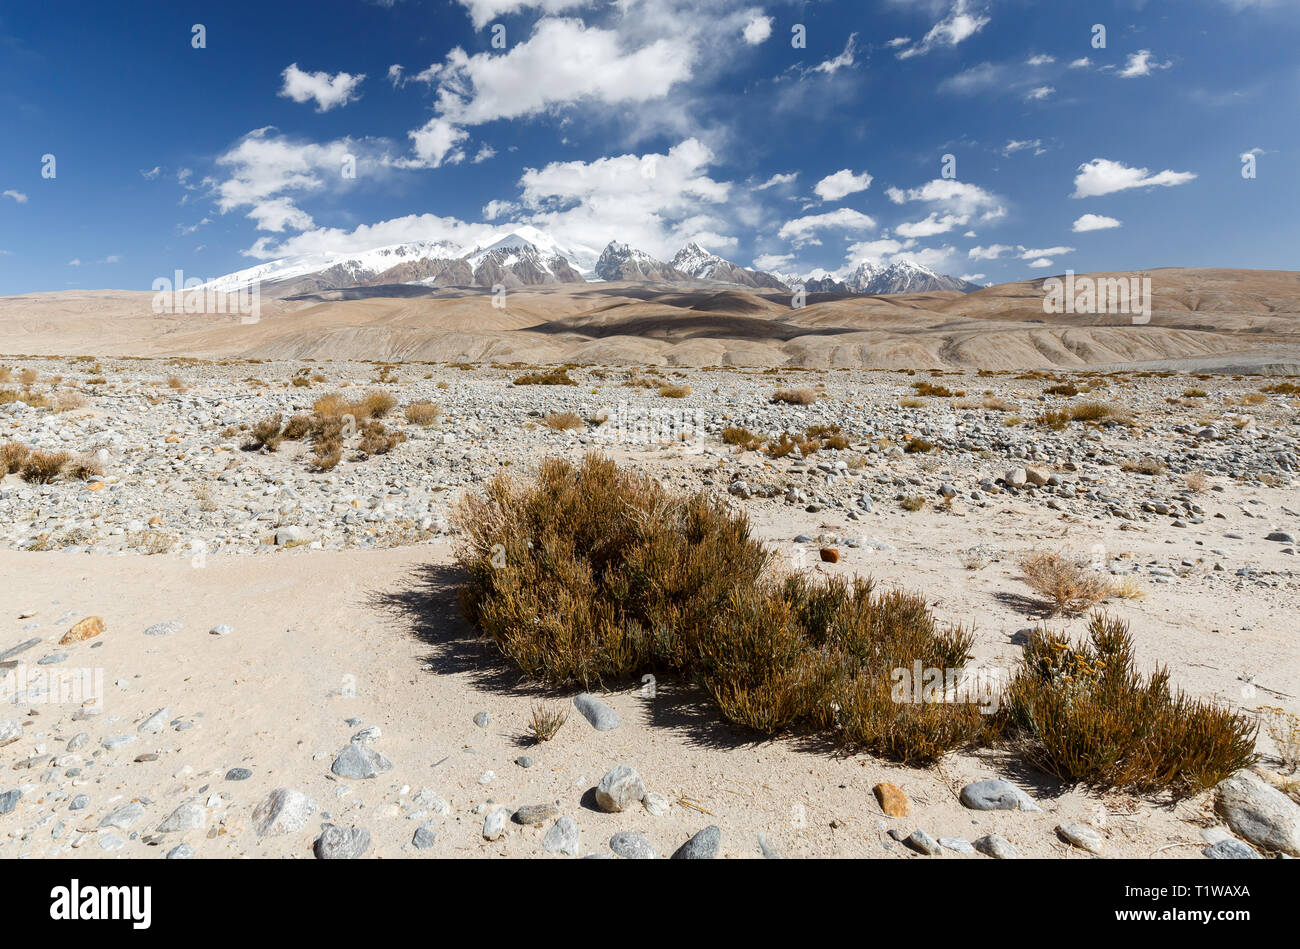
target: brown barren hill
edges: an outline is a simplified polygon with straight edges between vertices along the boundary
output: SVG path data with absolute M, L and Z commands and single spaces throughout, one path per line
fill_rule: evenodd
M 940 292 L 888 296 L 811 295 L 801 308 L 781 291 L 751 288 L 632 283 L 564 284 L 513 289 L 501 301 L 485 289 L 381 286 L 325 291 L 263 302 L 260 322 L 244 326 L 237 317 L 153 313 L 151 293 L 122 291 L 46 293 L 0 298 L 0 353 L 275 358 L 557 362 L 571 360 L 624 364 L 907 368 L 911 367 L 1062 368 L 1137 366 L 1292 371 L 1300 364 L 1300 272 L 1215 269 L 1160 269 L 1083 277 L 1150 278 L 1152 303 L 1150 322 L 1137 323 L 1127 314 L 1045 314 L 1045 279 L 1000 285 L 967 294 Z

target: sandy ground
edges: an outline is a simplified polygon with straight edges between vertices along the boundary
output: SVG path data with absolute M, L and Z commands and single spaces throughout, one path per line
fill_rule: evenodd
M 1002 835 L 1025 856 L 1091 859 L 1054 835 L 1058 822 L 1088 822 L 1103 831 L 1107 856 L 1196 857 L 1204 828 L 1214 825 L 1206 795 L 1172 806 L 1128 796 L 1060 790 L 998 752 L 951 756 L 938 768 L 916 769 L 785 741 L 754 743 L 724 726 L 688 692 L 669 683 L 605 696 L 624 720 L 617 730 L 598 733 L 568 705 L 568 695 L 539 695 L 497 662 L 455 614 L 450 546 L 443 542 L 411 548 L 362 551 L 289 550 L 261 556 L 212 556 L 199 568 L 185 558 L 0 551 L 0 651 L 36 636 L 44 641 L 20 657 L 30 663 L 59 650 L 71 655 L 53 669 L 103 668 L 106 694 L 101 718 L 72 722 L 73 705 L 32 705 L 22 739 L 3 749 L 0 788 L 27 787 L 14 813 L 0 817 L 0 856 L 161 856 L 183 840 L 201 857 L 308 856 L 322 822 L 366 827 L 376 856 L 539 856 L 545 828 L 510 827 L 496 843 L 483 840 L 481 806 L 554 803 L 582 829 L 581 853 L 606 853 L 612 833 L 642 831 L 665 856 L 708 823 L 722 828 L 722 857 L 759 857 L 758 833 L 785 856 L 914 856 L 885 832 L 924 828 L 932 837 Z M 1010 636 L 1036 621 L 1009 592 L 1022 591 L 1012 556 L 968 572 L 957 552 L 982 544 L 1014 552 L 1054 539 L 1076 549 L 1081 536 L 1136 555 L 1168 557 L 1171 532 L 1073 524 L 1046 510 L 1024 508 L 962 516 L 931 511 L 889 514 L 871 529 L 895 545 L 895 551 L 846 550 L 844 562 L 814 569 L 861 572 L 928 592 L 941 619 L 976 625 L 978 663 L 1009 664 L 1017 651 Z M 1293 627 L 1300 596 L 1290 580 L 1266 591 L 1248 589 L 1226 601 L 1220 587 L 1147 585 L 1147 597 L 1114 606 L 1133 626 L 1142 664 L 1166 662 L 1180 686 L 1245 707 L 1274 703 L 1299 712 L 1300 656 Z M 619 815 L 599 812 L 589 792 L 607 770 L 620 762 L 636 767 L 649 788 L 674 802 L 666 817 L 636 807 Z M 253 808 L 277 786 L 310 794 L 322 809 L 302 831 L 260 839 L 250 827 Z M 1013 779 L 1040 802 L 1043 813 L 970 812 L 956 800 L 962 784 L 988 777 Z M 375 745 L 396 767 L 375 779 L 354 781 L 331 775 L 331 760 L 360 726 L 383 729 Z M 92 737 L 80 777 L 39 783 L 40 770 L 9 770 L 29 755 L 63 755 L 65 741 L 83 730 Z M 450 803 L 432 849 L 414 851 L 410 796 L 424 788 Z M 100 819 L 132 799 L 148 803 L 122 848 L 106 854 L 98 844 Z M 782 544 L 801 531 L 841 526 L 793 510 L 756 516 L 758 534 Z M 533 746 L 522 736 L 538 700 L 570 708 L 569 721 L 553 741 Z M 116 751 L 100 749 L 103 737 L 135 734 L 141 720 L 163 707 L 196 727 L 147 735 Z M 179 804 L 191 799 L 207 806 L 206 830 L 154 836 L 154 827 Z M 897 783 L 915 804 L 911 817 L 885 818 L 871 791 L 879 780 Z M 100 638 L 68 648 L 53 644 L 84 615 L 102 616 L 107 628 Z M 1214 521 L 1178 534 L 1182 545 L 1220 545 L 1232 522 Z M 1252 560 L 1267 569 L 1290 568 L 1280 553 L 1252 551 Z M 176 618 L 185 625 L 170 636 L 144 636 L 145 627 Z M 223 779 L 236 766 L 254 772 L 246 782 Z M 70 796 L 89 794 L 89 807 L 69 812 Z M 226 637 L 208 633 L 222 622 L 235 630 Z M 485 730 L 472 720 L 482 710 L 492 717 Z M 1080 635 L 1084 620 L 1058 622 Z M 513 762 L 523 754 L 535 761 L 527 770 Z

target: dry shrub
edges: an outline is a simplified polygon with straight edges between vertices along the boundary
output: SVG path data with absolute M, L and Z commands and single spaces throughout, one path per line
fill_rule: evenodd
M 1153 476 L 1163 474 L 1166 470 L 1165 465 L 1157 459 L 1151 458 L 1143 458 L 1136 460 L 1126 460 L 1121 463 L 1121 470 L 1131 473 Z
M 658 387 L 659 396 L 666 398 L 684 398 L 690 395 L 692 391 L 690 385 L 685 385 L 665 384 Z
M 788 433 L 783 433 L 778 439 L 768 442 L 766 448 L 766 453 L 773 458 L 780 458 L 785 457 L 793 453 L 798 444 Z
M 1184 482 L 1187 488 L 1194 493 L 1198 494 L 1205 493 L 1211 486 L 1211 482 L 1205 472 L 1199 470 L 1195 470 L 1188 473 L 1184 476 Z
M 269 451 L 277 450 L 283 438 L 282 429 L 282 415 L 277 413 L 254 424 L 247 447 L 254 449 L 264 448 Z
M 1160 667 L 1147 677 L 1135 670 L 1128 624 L 1096 613 L 1089 623 L 1089 641 L 1075 645 L 1042 629 L 1029 638 L 1021 668 L 1002 697 L 1000 717 L 1019 750 L 1033 765 L 1067 782 L 1139 792 L 1166 790 L 1175 797 L 1183 797 L 1212 786 L 1253 762 L 1257 725 L 1249 718 L 1213 704 L 1193 699 L 1170 687 L 1168 672 Z
M 441 416 L 442 411 L 439 405 L 428 402 L 415 402 L 407 405 L 404 410 L 405 419 L 410 423 L 425 426 L 431 425 Z
M 71 391 L 57 393 L 54 403 L 54 410 L 60 413 L 74 411 L 84 408 L 88 405 L 88 400 L 81 392 Z
M 1277 744 L 1278 756 L 1283 768 L 1292 773 L 1300 769 L 1300 718 L 1280 707 L 1266 706 L 1259 709 L 1264 720 L 1267 734 Z
M 806 388 L 780 389 L 773 393 L 770 402 L 797 405 L 811 405 L 817 401 L 818 396 L 813 390 Z
M 870 580 L 773 575 L 771 553 L 752 535 L 748 520 L 709 495 L 673 496 L 654 481 L 619 469 L 608 459 L 589 455 L 580 466 L 550 458 L 530 485 L 501 474 L 488 485 L 485 496 L 465 495 L 455 516 L 465 538 L 457 559 L 468 575 L 460 597 L 465 613 L 525 675 L 553 685 L 588 687 L 632 681 L 648 670 L 697 683 L 727 721 L 765 735 L 784 733 L 820 734 L 838 744 L 908 761 L 928 761 L 978 739 L 988 720 L 974 705 L 901 703 L 893 700 L 894 670 L 921 663 L 951 670 L 966 663 L 973 637 L 966 630 L 940 628 L 921 596 L 900 592 L 877 594 Z
M 19 382 L 25 386 L 31 386 L 38 380 L 39 374 L 33 369 L 28 368 L 22 370 L 19 374 Z
M 183 380 L 174 375 L 166 379 L 166 383 L 171 389 L 183 392 L 186 390 L 186 386 Z
M 908 454 L 925 454 L 935 450 L 936 445 L 919 437 L 913 437 L 908 442 L 904 448 L 904 452 Z
M 925 497 L 918 495 L 911 495 L 903 498 L 901 505 L 906 511 L 914 513 L 922 510 L 925 505 Z
M 543 424 L 549 429 L 556 431 L 566 431 L 584 429 L 585 424 L 580 416 L 572 412 L 552 412 L 545 417 Z
M 1300 395 L 1300 386 L 1295 383 L 1287 382 L 1283 382 L 1261 388 L 1260 392 L 1265 393 L 1288 395 Z
M 953 397 L 954 393 L 946 387 L 939 385 L 935 385 L 925 381 L 919 381 L 912 384 L 912 388 L 916 391 L 917 396 L 935 398 L 949 398 Z
M 1240 400 L 1243 405 L 1260 405 L 1269 402 L 1268 397 L 1262 393 L 1253 392 L 1244 394 Z
M 516 378 L 512 383 L 517 386 L 528 385 L 578 385 L 577 381 L 572 379 L 565 368 L 561 368 L 542 372 L 529 373 Z
M 11 381 L 13 377 L 12 368 L 0 366 L 0 383 L 7 383 Z
M 1025 582 L 1036 592 L 1051 602 L 1055 612 L 1074 614 L 1082 613 L 1106 599 L 1112 592 L 1105 575 L 1066 559 L 1059 553 L 1035 552 L 1024 557 L 1020 563 Z
M 96 477 L 103 477 L 104 469 L 102 464 L 94 453 L 86 452 L 71 458 L 64 467 L 63 472 L 64 477 L 72 480 L 87 481 Z
M 314 424 L 312 416 L 304 413 L 296 413 L 285 424 L 281 435 L 285 440 L 298 441 L 309 436 L 313 432 Z
M 549 708 L 541 704 L 534 705 L 528 728 L 533 741 L 538 744 L 552 740 L 567 720 L 567 711 L 563 707 Z
M 70 459 L 70 455 L 65 452 L 54 452 L 32 451 L 27 456 L 22 465 L 21 476 L 26 482 L 46 484 L 56 480 Z
M 733 426 L 724 428 L 720 435 L 721 441 L 725 444 L 739 446 L 749 450 L 756 448 L 761 442 L 760 438 L 746 428 Z
M 383 423 L 372 419 L 363 425 L 358 450 L 367 457 L 375 455 L 386 454 L 405 440 L 405 436 L 399 433 L 389 433 Z
M 30 450 L 20 442 L 10 441 L 0 447 L 0 478 L 9 473 L 16 473 L 21 471 L 23 465 L 30 454 Z
M 1014 410 L 1016 406 L 1000 397 L 992 396 L 988 396 L 983 399 L 981 403 L 982 408 L 989 411 L 1006 412 Z
M 315 447 L 313 456 L 309 463 L 314 470 L 323 472 L 332 470 L 342 460 L 342 445 L 335 442 L 323 442 Z
M 1045 394 L 1070 398 L 1078 395 L 1080 391 L 1077 387 L 1072 384 L 1067 383 L 1050 386 L 1044 390 Z

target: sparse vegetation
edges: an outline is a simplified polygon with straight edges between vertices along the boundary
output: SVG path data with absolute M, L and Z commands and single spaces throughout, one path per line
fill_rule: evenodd
M 432 425 L 441 417 L 442 411 L 439 405 L 428 402 L 415 402 L 407 405 L 404 410 L 405 418 L 409 423 L 424 426 Z
M 1128 624 L 1119 620 L 1095 613 L 1089 624 L 1089 641 L 1076 645 L 1043 629 L 1030 636 L 1021 667 L 1002 699 L 1001 715 L 1017 749 L 1037 767 L 1062 780 L 1107 789 L 1116 788 L 1139 792 L 1166 791 L 1177 799 L 1212 786 L 1253 762 L 1257 725 L 1248 717 L 1190 697 L 1170 687 L 1168 672 L 1161 667 L 1146 677 L 1135 670 Z
M 818 397 L 816 392 L 807 388 L 800 388 L 796 389 L 778 389 L 771 397 L 771 402 L 795 405 L 810 405 L 815 403 Z
M 560 368 L 541 372 L 527 373 L 515 379 L 513 384 L 518 386 L 529 385 L 566 385 L 575 386 L 579 383 L 569 376 L 566 368 Z
M 567 720 L 567 710 L 561 707 L 548 707 L 543 704 L 538 704 L 533 707 L 529 725 L 529 733 L 535 743 L 541 743 L 552 740 Z
M 544 426 L 553 431 L 565 431 L 585 429 L 585 424 L 580 416 L 575 413 L 567 412 L 553 412 L 548 414 L 543 421 Z
M 683 385 L 665 384 L 658 387 L 660 397 L 677 399 L 684 398 L 692 392 L 690 385 Z
M 748 521 L 705 494 L 673 498 L 656 482 L 620 470 L 609 460 L 591 455 L 578 467 L 554 458 L 544 464 L 535 482 L 525 485 L 499 475 L 481 496 L 466 495 L 455 517 L 466 538 L 458 558 L 468 577 L 460 598 L 465 612 L 526 675 L 551 684 L 588 686 L 627 681 L 648 670 L 679 675 L 698 683 L 725 719 L 760 734 L 819 733 L 840 744 L 905 761 L 930 761 L 979 737 L 986 719 L 973 705 L 895 703 L 890 670 L 918 661 L 945 669 L 963 666 L 973 638 L 961 628 L 940 628 L 922 597 L 897 591 L 877 594 L 871 581 L 772 575 L 770 551 L 750 534 Z
M 20 472 L 22 477 L 26 482 L 45 484 L 51 483 L 57 479 L 70 459 L 70 455 L 65 452 L 55 452 L 31 451 L 24 460 Z
M 16 441 L 10 441 L 0 447 L 0 478 L 7 474 L 20 472 L 30 452 L 26 446 Z
M 1037 593 L 1049 601 L 1055 612 L 1078 614 L 1086 611 L 1106 599 L 1111 593 L 1110 584 L 1103 574 L 1067 559 L 1058 552 L 1035 552 L 1025 556 L 1020 563 L 1025 582 Z

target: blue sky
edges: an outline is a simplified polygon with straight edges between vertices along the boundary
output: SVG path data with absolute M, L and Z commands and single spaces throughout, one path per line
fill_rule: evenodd
M 207 279 L 286 254 L 347 252 L 420 238 L 471 246 L 522 222 L 539 226 L 563 243 L 601 247 L 614 238 L 666 258 L 691 238 L 729 259 L 784 273 L 851 270 L 859 261 L 910 258 L 944 272 L 994 283 L 1062 272 L 1175 266 L 1298 269 L 1300 193 L 1300 3 L 1295 0 L 790 0 L 221 0 L 108 4 L 6 4 L 0 17 L 0 294 L 85 288 L 144 289 L 175 270 Z M 1256 178 L 1241 175 L 1246 153 L 1256 160 Z M 1105 26 L 1105 48 L 1094 47 L 1094 24 Z M 194 48 L 194 25 L 204 26 L 205 48 Z

